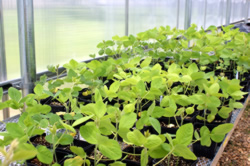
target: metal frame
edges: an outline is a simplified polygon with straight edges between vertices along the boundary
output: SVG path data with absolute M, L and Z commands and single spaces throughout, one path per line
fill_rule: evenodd
M 204 19 L 203 28 L 206 29 L 206 23 L 207 9 L 207 0 L 205 0 L 204 4 L 205 2 L 204 7 Z
M 180 0 L 178 0 L 177 3 L 177 16 L 176 21 L 177 19 L 176 28 L 179 29 L 179 21 L 180 7 Z
M 248 21 L 249 5 L 249 0 L 246 0 L 245 9 L 245 17 L 244 22 L 247 23 Z
M 226 23 L 224 24 L 229 25 L 230 24 L 231 12 L 231 0 L 227 0 L 226 11 Z
M 129 0 L 125 0 L 125 35 L 128 36 L 129 32 Z
M 19 39 L 20 59 L 21 72 L 22 82 L 22 86 L 23 96 L 25 96 L 30 93 L 33 92 L 34 84 L 36 80 L 36 70 L 35 51 L 35 47 L 34 26 L 33 5 L 33 0 L 17 0 L 18 19 Z
M 2 0 L 0 0 L 0 82 L 8 80 L 7 79 L 7 73 L 6 62 L 5 45 L 4 29 L 3 12 L 3 5 Z M 5 108 L 4 110 L 3 108 L 3 119 L 9 118 L 9 108 Z M 8 95 L 6 94 L 4 94 L 2 98 L 2 101 L 4 101 L 8 100 Z
M 189 28 L 191 24 L 191 20 L 192 6 L 192 0 L 186 0 L 185 3 L 185 14 L 184 18 L 185 16 L 184 23 L 184 29 L 188 29 Z

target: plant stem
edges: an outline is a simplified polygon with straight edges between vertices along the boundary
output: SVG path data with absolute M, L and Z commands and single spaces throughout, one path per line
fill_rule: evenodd
M 97 161 L 97 153 L 96 155 L 97 149 L 97 145 L 95 145 L 94 154 L 94 166 L 96 166 L 98 162 Z
M 167 155 L 155 164 L 152 166 L 155 166 L 159 164 L 164 160 L 172 153 L 174 149 L 172 149 Z

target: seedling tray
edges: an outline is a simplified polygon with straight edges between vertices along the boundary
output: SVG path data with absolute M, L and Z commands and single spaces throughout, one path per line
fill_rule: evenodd
M 196 157 L 198 158 L 198 162 L 200 165 L 207 166 L 216 166 L 226 146 L 238 123 L 247 105 L 250 100 L 250 94 L 248 94 L 248 95 L 244 103 L 244 104 L 243 108 L 239 109 L 235 109 L 232 113 L 232 117 L 230 123 L 233 123 L 234 125 L 233 129 L 228 133 L 219 147 L 217 148 L 216 153 L 213 159 L 209 160 L 203 160 L 202 157 Z M 3 121 L 6 123 L 9 122 L 15 123 L 18 122 L 20 115 L 15 115 L 17 116 L 14 116 Z M 5 131 L 5 124 L 1 123 L 0 124 L 0 131 Z M 21 164 L 12 163 L 10 166 L 21 166 Z M 4 157 L 0 155 L 0 160 L 3 160 L 4 158 Z

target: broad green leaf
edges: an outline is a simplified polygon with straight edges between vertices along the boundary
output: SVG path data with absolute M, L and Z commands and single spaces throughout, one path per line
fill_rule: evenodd
M 42 119 L 39 124 L 41 128 L 47 128 L 49 124 L 49 121 L 46 119 Z
M 64 166 L 81 166 L 84 162 L 85 161 L 81 158 L 83 157 L 77 156 L 76 157 L 67 159 L 66 161 L 65 159 Z
M 51 164 L 53 160 L 53 155 L 51 151 L 52 150 L 50 150 L 45 146 L 39 145 L 37 148 L 38 153 L 37 156 L 37 157 L 39 160 L 40 161 L 43 163 L 47 164 Z
M 243 108 L 243 104 L 239 102 L 233 102 L 232 105 L 233 108 Z M 231 104 L 231 103 L 230 102 L 230 104 Z
M 229 117 L 229 115 L 231 112 L 232 110 L 233 112 L 233 109 L 228 107 L 223 106 L 218 112 L 219 116 L 225 119 Z
M 16 123 L 7 123 L 6 125 L 6 129 L 11 136 L 15 138 L 20 138 L 25 135 L 24 130 Z
M 220 87 L 218 83 L 216 83 L 212 84 L 209 88 L 209 93 L 211 94 L 215 94 L 219 92 Z
M 79 119 L 78 119 L 71 125 L 74 127 L 81 124 L 86 121 L 92 118 L 94 115 L 90 115 L 90 116 L 83 117 Z
M 193 64 L 189 65 L 188 70 L 188 74 L 190 75 L 195 72 L 199 72 L 197 71 L 199 70 L 196 64 L 195 63 L 191 63 Z
M 17 102 L 19 102 L 22 96 L 20 91 L 12 87 L 11 86 L 8 90 L 8 94 L 10 98 Z
M 47 114 L 51 111 L 51 107 L 48 105 L 44 105 L 38 104 L 34 106 L 27 107 L 26 112 L 28 112 L 30 116 L 37 114 Z
M 66 134 L 63 134 L 63 135 L 59 137 L 58 142 L 59 144 L 64 145 L 68 145 L 72 143 L 74 138 L 70 135 Z
M 98 135 L 100 135 L 100 131 L 99 130 L 96 126 L 94 122 L 89 122 L 85 125 L 80 127 L 80 133 L 83 138 L 88 142 L 92 144 L 96 144 L 98 143 L 97 138 Z
M 78 156 L 82 157 L 80 158 L 85 158 L 86 156 L 86 154 L 83 148 L 81 147 L 74 146 L 70 146 L 70 150 L 75 154 Z
M 187 109 L 185 110 L 187 114 L 192 114 L 194 112 L 194 108 L 192 107 L 187 107 L 189 108 L 185 108 Z
M 71 126 L 67 124 L 62 122 L 63 121 L 60 121 L 63 127 L 68 130 L 74 133 L 76 133 L 75 129 Z
M 155 135 L 151 135 L 145 139 L 147 140 L 146 143 L 143 145 L 149 149 L 155 148 L 156 147 L 162 144 L 162 140 L 159 136 Z
M 126 166 L 126 164 L 121 162 L 122 161 L 117 161 L 108 165 L 113 166 Z
M 116 160 L 121 158 L 122 156 L 122 152 L 119 144 L 116 140 L 110 139 L 109 139 L 106 137 L 102 136 L 98 138 L 98 147 L 102 154 L 110 159 Z
M 144 59 L 144 61 L 140 64 L 141 68 L 143 68 L 149 66 L 150 62 L 151 64 L 152 57 L 148 57 Z
M 191 103 L 199 105 L 197 104 L 204 104 L 204 101 L 202 95 L 196 94 L 195 94 L 191 96 L 190 95 L 188 99 Z
M 35 94 L 39 96 L 41 96 L 43 93 L 43 86 L 41 84 L 37 84 L 34 89 Z
M 140 159 L 141 166 L 147 166 L 148 162 L 148 153 L 146 148 L 144 148 L 141 152 L 141 161 Z
M 122 116 L 120 120 L 119 127 L 120 128 L 132 128 L 136 121 L 137 115 L 136 117 L 136 113 L 132 112 L 128 113 L 127 113 L 123 115 Z
M 150 117 L 149 116 L 149 121 L 150 123 L 153 127 L 158 133 L 159 134 L 161 134 L 161 127 L 160 123 L 157 119 Z
M 200 129 L 200 133 L 201 137 L 200 140 L 201 138 L 200 142 L 201 140 L 201 145 L 204 146 L 208 146 L 209 147 L 211 145 L 210 132 L 208 128 L 206 126 L 202 126 Z
M 124 107 L 123 112 L 127 113 L 134 112 L 135 108 L 135 104 L 137 103 L 133 102 L 135 103 L 126 104 Z
M 156 106 L 153 111 L 151 115 L 151 116 L 155 118 L 159 118 L 166 114 L 167 113 L 165 109 L 161 107 L 157 106 Z
M 115 82 L 111 84 L 110 89 L 110 91 L 115 92 L 117 92 L 120 86 L 120 82 L 119 81 L 115 81 Z
M 139 130 L 136 129 L 132 132 L 127 133 L 127 137 L 130 142 L 138 146 L 144 145 L 146 141 L 146 138 L 144 136 Z
M 150 157 L 155 158 L 162 158 L 168 154 L 170 152 L 164 149 L 171 149 L 170 145 L 166 143 L 163 143 L 166 145 L 164 147 L 167 146 L 170 148 L 164 148 L 163 149 L 163 144 L 155 148 L 151 149 L 149 149 L 149 153 Z
M 186 145 L 187 146 L 191 143 L 193 136 L 193 130 L 194 132 L 193 125 L 190 123 L 182 125 L 177 131 L 176 134 L 176 139 L 174 141 L 175 145 L 178 144 Z
M 15 152 L 12 158 L 13 161 L 26 160 L 33 158 L 37 155 L 37 151 L 35 147 L 31 144 L 25 143 L 23 143 L 19 145 L 17 150 Z
M 141 97 L 145 94 L 146 90 L 144 82 L 141 80 L 137 83 L 136 87 L 138 91 L 138 93 Z
M 233 124 L 229 123 L 225 123 L 227 124 L 222 124 L 216 127 L 212 130 L 210 135 L 212 140 L 216 142 L 220 142 L 224 139 L 225 135 L 226 134 L 231 131 L 232 127 L 233 129 Z
M 175 146 L 174 149 L 174 154 L 178 156 L 185 158 L 183 159 L 192 160 L 196 160 L 197 158 L 194 154 L 189 148 L 182 144 L 179 144 Z

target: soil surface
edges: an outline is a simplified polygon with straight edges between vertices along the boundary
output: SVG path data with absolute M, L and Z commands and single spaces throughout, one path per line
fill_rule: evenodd
M 250 102 L 248 102 L 248 106 L 246 107 L 245 111 L 242 116 L 227 145 L 217 165 L 218 166 L 223 166 L 227 165 L 232 166 L 245 166 L 250 165 L 250 135 L 249 137 L 250 132 L 250 128 L 249 124 L 250 120 Z
M 171 155 L 169 163 L 168 162 L 168 158 L 167 158 L 160 163 L 159 166 L 189 166 L 193 165 L 195 161 L 188 160 L 184 160 L 183 158 L 176 157 L 172 155 Z M 156 160 L 155 159 L 154 164 L 158 162 L 158 160 Z

